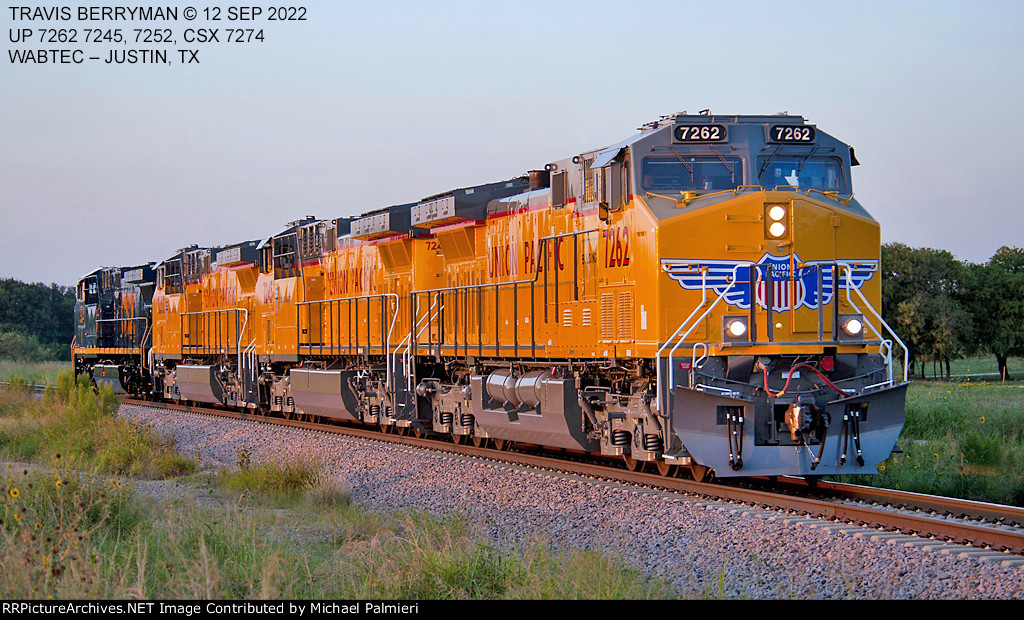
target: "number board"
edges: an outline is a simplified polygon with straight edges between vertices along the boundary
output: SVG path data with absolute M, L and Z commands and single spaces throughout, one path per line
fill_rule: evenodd
M 811 143 L 815 142 L 816 136 L 816 130 L 812 127 L 806 126 L 784 125 L 772 125 L 769 130 L 769 141 L 777 143 Z
M 691 143 L 714 142 L 721 142 L 727 140 L 727 134 L 726 127 L 721 125 L 706 124 L 704 125 L 676 125 L 674 128 L 674 138 L 676 142 Z

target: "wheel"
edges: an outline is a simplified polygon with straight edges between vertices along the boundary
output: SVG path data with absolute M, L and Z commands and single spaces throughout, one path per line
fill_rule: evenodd
M 700 482 L 710 482 L 714 477 L 714 470 L 705 466 L 697 464 L 690 464 L 690 473 L 694 480 Z
M 623 459 L 626 467 L 630 472 L 636 472 L 641 471 L 643 467 L 644 461 L 640 461 L 636 459 L 629 455 L 623 455 Z
M 414 426 L 412 429 L 412 433 L 415 438 L 423 438 L 427 435 L 427 431 L 418 426 Z
M 510 449 L 511 445 L 511 441 L 503 439 L 497 439 L 497 438 L 493 440 L 495 449 L 499 451 L 506 451 Z
M 480 436 L 473 435 L 472 438 L 473 445 L 478 448 L 486 447 L 489 438 Z
M 671 478 L 676 477 L 680 466 L 668 463 L 663 460 L 656 462 L 658 472 L 662 477 Z
M 392 425 L 390 425 L 380 424 L 381 432 L 386 435 L 391 434 L 392 430 Z
M 452 434 L 453 442 L 458 445 L 463 445 L 468 443 L 468 436 L 456 434 Z
M 283 410 L 282 414 L 285 419 L 290 420 L 297 416 L 296 415 L 294 411 Z

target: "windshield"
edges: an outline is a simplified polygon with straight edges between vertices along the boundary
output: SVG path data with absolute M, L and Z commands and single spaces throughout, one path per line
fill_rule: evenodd
M 846 191 L 842 171 L 842 165 L 840 159 L 829 157 L 790 157 L 763 158 L 761 164 L 760 185 L 767 189 L 772 189 L 778 186 L 794 186 L 801 190 L 812 189 L 823 191 Z
M 700 157 L 684 156 L 665 158 L 645 158 L 642 163 L 642 188 L 647 191 L 663 192 L 668 191 L 720 190 L 734 189 L 742 183 L 742 160 L 736 157 Z

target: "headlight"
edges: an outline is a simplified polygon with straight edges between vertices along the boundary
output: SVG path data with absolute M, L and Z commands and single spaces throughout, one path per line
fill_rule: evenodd
M 723 319 L 723 333 L 725 341 L 747 341 L 748 323 L 747 317 L 725 316 Z
M 846 320 L 842 325 L 843 330 L 849 335 L 854 336 L 859 335 L 863 329 L 863 324 L 861 320 L 854 317 Z
M 865 326 L 864 319 L 862 314 L 840 314 L 838 323 L 841 329 L 838 335 L 840 340 L 863 340 Z
M 786 226 L 781 222 L 774 222 L 769 226 L 768 231 L 770 236 L 774 238 L 778 238 L 783 237 L 786 233 Z
M 787 205 L 776 205 L 765 205 L 765 233 L 768 238 L 775 239 L 782 239 L 788 236 L 788 219 L 789 211 Z

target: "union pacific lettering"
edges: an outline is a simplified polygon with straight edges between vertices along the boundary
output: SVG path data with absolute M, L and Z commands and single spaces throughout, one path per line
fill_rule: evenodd
M 490 278 L 516 275 L 516 271 L 517 260 L 515 246 L 511 244 L 505 244 L 491 247 L 488 253 L 488 270 Z
M 535 247 L 535 242 L 531 240 L 523 241 L 524 253 L 524 259 L 523 268 L 525 273 L 532 273 L 536 270 L 538 273 L 542 273 L 545 269 L 547 265 L 554 265 L 556 255 L 557 257 L 557 267 L 560 272 L 566 269 L 566 265 L 563 259 L 563 253 L 562 248 L 565 238 L 558 238 L 541 244 L 545 250 L 544 260 L 540 262 L 539 252 Z
M 233 305 L 236 301 L 236 297 L 237 289 L 233 286 L 227 286 L 222 282 L 211 282 L 202 290 L 204 307 L 220 306 L 225 305 Z
M 326 275 L 329 282 L 330 289 L 337 294 L 366 294 L 376 290 L 376 271 L 369 267 L 353 267 L 340 269 L 336 271 L 328 271 Z

